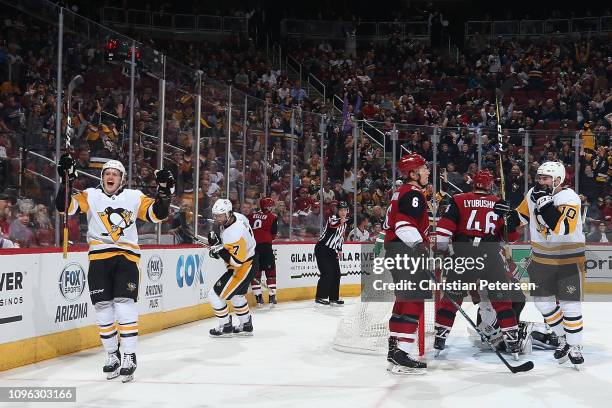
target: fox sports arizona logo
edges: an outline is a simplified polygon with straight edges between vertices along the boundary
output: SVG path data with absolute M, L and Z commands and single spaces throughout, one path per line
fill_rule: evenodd
M 161 258 L 157 255 L 153 255 L 149 260 L 147 264 L 147 274 L 150 280 L 154 282 L 159 281 L 162 275 L 163 271 L 163 264 Z
M 58 284 L 60 292 L 65 299 L 69 301 L 73 301 L 79 298 L 84 291 L 86 283 L 86 278 L 84 270 L 81 265 L 75 262 L 72 262 L 65 266 L 61 272 Z

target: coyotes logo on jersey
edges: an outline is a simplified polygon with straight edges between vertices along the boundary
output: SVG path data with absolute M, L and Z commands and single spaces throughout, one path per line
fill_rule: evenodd
M 118 241 L 120 237 L 124 235 L 123 231 L 133 224 L 132 217 L 133 213 L 132 212 L 122 208 L 117 208 L 107 207 L 104 211 L 96 213 L 100 216 L 100 218 L 107 231 L 106 233 L 102 233 L 103 236 L 110 236 L 114 242 Z

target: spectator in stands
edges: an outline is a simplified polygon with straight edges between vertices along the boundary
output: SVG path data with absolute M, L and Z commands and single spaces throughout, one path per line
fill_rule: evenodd
M 193 202 L 190 200 L 185 198 L 181 200 L 180 209 L 171 216 L 170 231 L 175 235 L 177 243 L 181 243 L 190 244 L 194 242 L 193 237 Z
M 33 214 L 33 222 L 36 241 L 39 247 L 49 247 L 54 245 L 55 241 L 55 230 L 49 216 L 49 211 L 48 207 L 42 204 L 39 204 L 35 206 Z
M 299 102 L 305 99 L 307 99 L 308 96 L 306 92 L 301 86 L 301 82 L 296 80 L 292 89 L 291 90 L 291 98 L 297 102 Z
M 10 224 L 12 223 L 11 214 L 11 206 L 15 204 L 14 198 L 5 193 L 0 193 L 0 236 L 8 238 L 10 230 Z
M 606 202 L 605 206 L 602 211 L 603 216 L 605 220 L 607 220 L 612 221 L 612 196 L 609 195 L 605 197 L 605 202 Z
M 250 215 L 253 211 L 253 204 L 249 202 L 244 202 L 241 207 L 241 209 L 240 213 L 241 213 L 245 216 L 246 216 Z
M 581 144 L 582 148 L 583 148 L 585 153 L 589 154 L 593 154 L 595 150 L 595 136 L 592 131 L 589 123 L 584 123 L 582 131 L 580 132 Z
M 357 226 L 349 232 L 348 236 L 347 241 L 362 242 L 370 242 L 370 232 L 368 231 L 369 219 L 367 216 L 358 216 Z
M 22 200 L 22 202 L 18 204 L 17 217 L 11 224 L 9 231 L 9 239 L 19 244 L 19 246 L 24 248 L 35 247 L 37 244 L 33 226 L 30 220 L 30 216 L 33 211 L 33 205 L 31 200 Z
M 244 68 L 241 68 L 239 72 L 235 75 L 234 79 L 234 83 L 239 87 L 244 90 L 248 89 L 249 83 L 249 77 L 246 72 Z
M 456 170 L 456 166 L 454 162 L 448 162 L 447 166 L 446 167 L 446 171 L 443 175 L 444 177 L 443 179 L 448 181 L 452 183 L 456 186 L 458 186 L 463 181 L 463 177 L 462 174 L 457 171 Z
M 597 243 L 612 243 L 612 230 L 610 230 L 605 222 L 600 222 L 598 225 L 596 230 L 586 235 L 586 242 Z
M 609 167 L 608 152 L 604 146 L 600 146 L 597 150 L 597 154 L 592 163 L 595 184 L 600 191 L 604 191 L 609 181 Z
M 320 208 L 320 202 L 314 202 L 311 208 L 311 212 L 304 218 L 303 223 L 304 228 L 308 234 L 312 236 L 316 236 L 320 233 L 321 229 Z
M 7 151 L 10 152 L 10 147 L 11 143 L 9 141 L 8 132 L 3 131 L 0 127 L 0 192 L 4 191 L 8 187 L 13 184 L 12 179 L 10 175 L 11 171 L 11 164 L 8 155 Z

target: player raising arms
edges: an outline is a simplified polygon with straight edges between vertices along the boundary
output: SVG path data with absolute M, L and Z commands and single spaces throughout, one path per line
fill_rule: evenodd
M 506 266 L 501 250 L 500 241 L 504 239 L 504 218 L 496 212 L 497 207 L 508 208 L 506 203 L 491 193 L 494 180 L 493 175 L 488 170 L 480 170 L 474 177 L 474 191 L 454 195 L 436 228 L 437 249 L 443 252 L 447 251 L 449 243 L 452 239 L 455 258 L 474 259 L 481 257 L 484 267 L 480 270 L 473 268 L 465 271 L 449 270 L 446 282 L 447 286 L 453 282 L 472 283 L 484 278 L 489 282 L 508 282 L 506 275 Z M 489 290 L 487 294 L 492 308 L 481 308 L 483 319 L 491 327 L 496 319 L 501 329 L 506 348 L 517 360 L 520 349 L 519 345 L 517 317 L 512 307 L 511 293 L 500 290 Z M 435 327 L 436 333 L 434 348 L 441 352 L 445 347 L 445 343 L 455 320 L 457 309 L 447 297 L 451 298 L 460 306 L 467 293 L 463 290 L 446 290 L 436 312 Z M 515 228 L 508 228 L 507 233 L 509 242 L 519 238 Z
M 212 211 L 215 224 L 219 226 L 221 231 L 220 236 L 211 231 L 208 236 L 211 257 L 224 260 L 227 270 L 217 281 L 213 287 L 208 293 L 208 297 L 215 314 L 219 320 L 219 327 L 210 330 L 211 337 L 231 337 L 235 335 L 248 336 L 253 334 L 253 325 L 248 303 L 245 296 L 250 282 L 257 268 L 255 257 L 255 249 L 256 243 L 248 220 L 244 215 L 232 211 L 233 206 L 229 199 L 218 199 L 213 206 Z M 226 300 L 231 300 L 235 312 L 241 322 L 235 328 L 232 323 L 232 317 L 229 313 Z
M 562 187 L 566 175 L 564 165 L 558 162 L 545 162 L 537 170 L 535 186 L 529 190 L 525 198 L 517 208 L 508 213 L 508 225 L 515 226 L 524 223 L 529 223 L 530 238 L 532 247 L 532 260 L 527 270 L 531 283 L 536 283 L 536 288 L 531 291 L 536 306 L 560 341 L 553 357 L 561 364 L 569 360 L 578 370 L 584 362 L 582 354 L 582 337 L 583 325 L 581 308 L 582 288 L 582 274 L 585 262 L 585 239 L 582 223 L 580 197 L 570 188 Z
M 385 234 L 385 257 L 390 258 L 407 255 L 414 258 L 426 258 L 429 253 L 427 231 L 429 227 L 428 207 L 424 190 L 427 186 L 430 172 L 425 159 L 417 154 L 409 154 L 402 157 L 398 164 L 399 171 L 406 177 L 407 183 L 401 186 L 392 196 L 384 224 Z M 424 300 L 432 297 L 431 291 L 417 289 L 413 291 L 397 293 L 389 323 L 389 350 L 387 358 L 390 364 L 387 370 L 395 374 L 424 374 L 427 364 L 411 357 L 414 348 L 419 319 L 424 310 Z M 407 280 L 415 283 L 419 289 L 419 281 L 430 280 L 424 267 L 415 270 L 401 269 L 399 264 L 390 270 L 395 283 Z
M 135 303 L 138 297 L 140 252 L 138 244 L 137 219 L 148 222 L 160 223 L 168 216 L 170 200 L 174 190 L 174 180 L 169 170 L 157 170 L 155 173 L 158 189 L 156 198 L 150 198 L 138 190 L 124 188 L 126 172 L 122 163 L 116 160 L 109 160 L 103 165 L 101 173 L 101 184 L 95 188 L 88 188 L 71 196 L 67 210 L 65 206 L 65 177 L 69 178 L 69 189 L 76 176 L 75 163 L 70 155 L 66 154 L 59 159 L 58 171 L 63 180 L 56 199 L 56 207 L 59 212 L 67 211 L 69 216 L 81 212 L 86 214 L 88 222 L 87 239 L 89 246 L 88 284 L 102 343 L 108 355 L 107 362 L 103 369 L 109 380 L 122 374 L 124 382 L 131 381 L 137 365 L 136 356 L 138 329 L 138 311 Z M 124 353 L 122 362 L 119 347 L 118 332 L 121 339 L 121 347 Z
M 278 217 L 272 211 L 275 202 L 270 198 L 264 198 L 260 200 L 260 211 L 249 214 L 248 217 L 256 242 L 255 255 L 257 258 L 259 266 L 255 272 L 255 277 L 251 283 L 251 287 L 256 300 L 257 306 L 264 306 L 263 297 L 261 287 L 262 272 L 264 271 L 269 292 L 269 303 L 272 308 L 277 304 L 276 295 L 276 268 L 274 252 L 272 246 L 272 242 L 277 235 L 278 227 Z

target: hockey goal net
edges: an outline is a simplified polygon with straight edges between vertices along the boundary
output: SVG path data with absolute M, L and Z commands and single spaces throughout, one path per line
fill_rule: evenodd
M 365 354 L 386 355 L 388 350 L 389 324 L 395 296 L 391 295 L 386 300 L 374 302 L 362 302 L 362 297 L 357 298 L 357 302 L 340 321 L 333 343 L 333 347 L 340 351 L 359 354 Z M 433 299 L 425 301 L 424 312 L 420 315 L 417 336 L 417 342 L 420 356 L 424 355 L 426 350 L 430 350 L 433 346 L 435 315 L 436 306 L 439 301 L 439 293 L 435 291 Z

